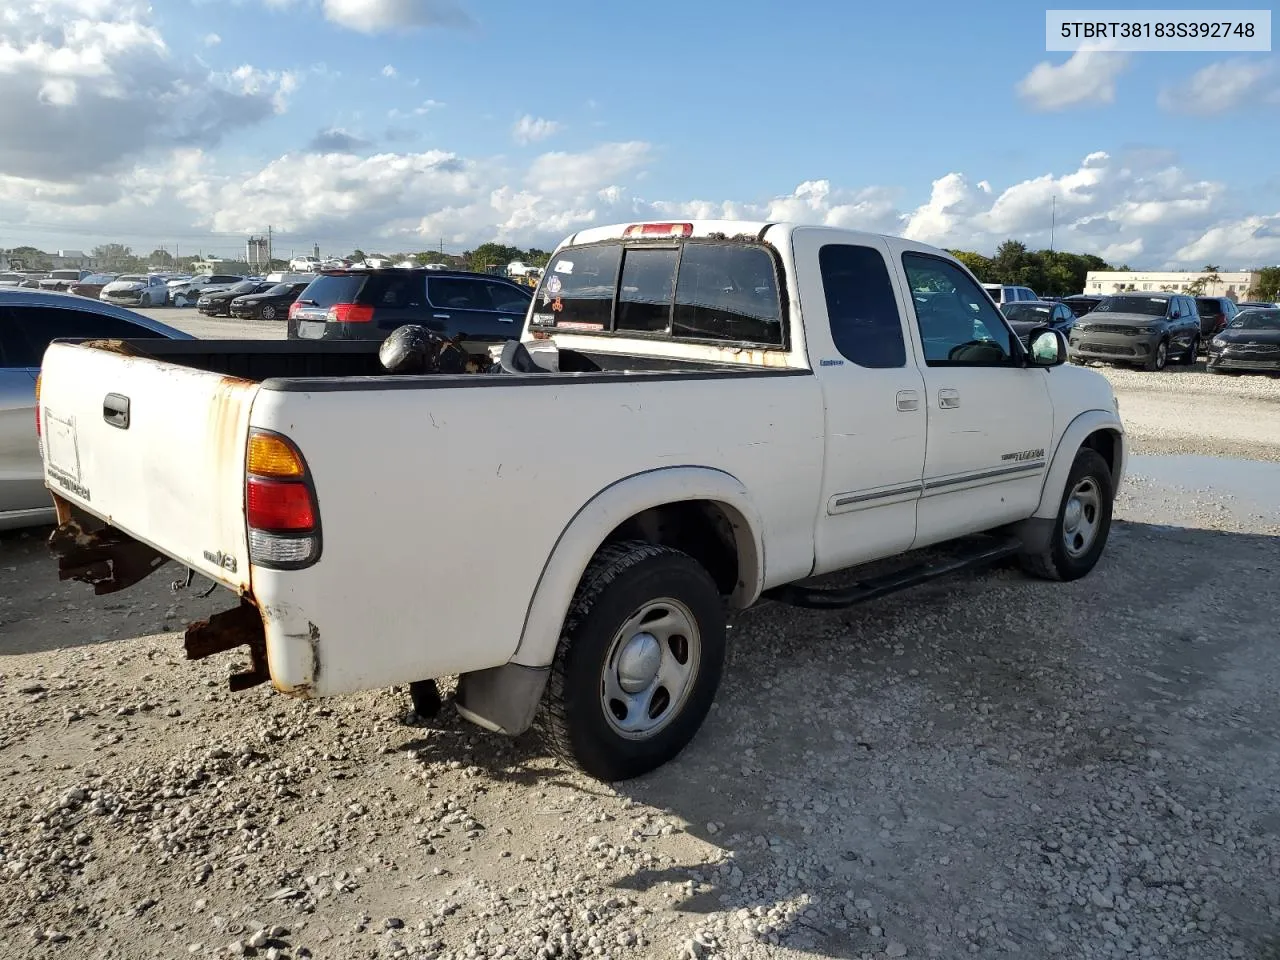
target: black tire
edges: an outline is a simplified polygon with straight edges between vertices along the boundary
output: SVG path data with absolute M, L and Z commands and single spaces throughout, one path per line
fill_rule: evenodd
M 1088 574 L 1096 564 L 1104 549 L 1108 537 L 1113 513 L 1114 485 L 1112 474 L 1104 458 L 1092 448 L 1081 448 L 1076 455 L 1068 477 L 1054 524 L 1052 536 L 1046 549 L 1039 553 L 1027 553 L 1019 556 L 1019 562 L 1024 571 L 1038 578 L 1062 581 L 1076 580 Z M 1098 498 L 1095 520 L 1097 527 L 1088 548 L 1076 553 L 1068 549 L 1068 505 L 1077 489 L 1089 480 L 1096 489 Z
M 1200 344 L 1200 337 L 1197 333 L 1193 338 L 1183 359 L 1184 364 L 1190 366 L 1195 365 L 1198 359 Z
M 435 717 L 441 712 L 442 700 L 436 680 L 413 681 L 409 686 L 410 699 L 415 713 L 423 719 L 430 719 Z
M 1168 350 L 1169 344 L 1167 339 L 1161 339 L 1156 346 L 1149 359 L 1144 362 L 1143 369 L 1152 372 L 1163 371 L 1167 365 L 1168 359 Z
M 546 742 L 560 758 L 590 776 L 608 782 L 629 779 L 651 771 L 677 756 L 694 737 L 708 713 L 722 675 L 726 632 L 725 604 L 708 572 L 691 556 L 669 547 L 634 541 L 607 545 L 595 555 L 578 586 L 557 647 L 538 725 Z M 611 652 L 621 641 L 621 629 L 649 604 L 661 605 L 661 600 L 674 600 L 690 615 L 698 637 L 685 640 L 687 659 L 696 646 L 696 661 L 682 697 L 660 727 L 642 739 L 630 738 L 615 730 L 615 719 L 606 716 L 605 683 Z M 663 687 L 658 686 L 649 704 L 659 703 Z
M 261 308 L 260 315 L 262 320 L 267 321 L 271 321 L 276 319 L 276 308 L 268 303 Z

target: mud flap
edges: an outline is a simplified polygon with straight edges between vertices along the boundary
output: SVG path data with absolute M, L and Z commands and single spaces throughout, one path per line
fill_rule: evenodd
M 461 675 L 455 701 L 459 714 L 471 722 L 495 732 L 516 736 L 528 730 L 532 724 L 550 673 L 550 667 L 531 667 L 510 663 L 502 666 Z

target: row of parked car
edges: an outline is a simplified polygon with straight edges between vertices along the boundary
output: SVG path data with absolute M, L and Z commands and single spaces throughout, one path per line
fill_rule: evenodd
M 1127 292 L 1106 296 L 1077 295 L 1059 298 L 1039 297 L 1027 287 L 985 284 L 1016 333 L 1023 338 L 1036 326 L 1050 325 L 1062 331 L 1068 340 L 1072 363 L 1099 362 L 1133 364 L 1150 371 L 1161 371 L 1171 362 L 1194 365 L 1203 351 L 1209 372 L 1247 371 L 1280 373 L 1280 305 L 1258 301 L 1236 302 L 1227 297 L 1198 296 L 1172 292 Z

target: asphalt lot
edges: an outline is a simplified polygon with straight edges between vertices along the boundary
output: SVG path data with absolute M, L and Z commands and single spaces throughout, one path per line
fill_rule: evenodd
M 1011 568 L 940 582 L 843 612 L 819 613 L 763 604 L 736 619 L 720 698 L 703 731 L 680 759 L 647 777 L 611 788 L 575 777 L 552 761 L 534 736 L 512 742 L 469 727 L 450 711 L 428 724 L 409 716 L 403 690 L 305 704 L 257 688 L 235 695 L 224 689 L 234 654 L 190 664 L 182 659 L 181 625 L 234 603 L 229 594 L 171 593 L 169 566 L 129 591 L 97 599 L 85 585 L 58 583 L 37 531 L 0 540 L 0 957 L 751 957 L 1252 958 L 1280 958 L 1280 648 L 1276 641 L 1274 584 L 1280 528 L 1280 381 L 1173 369 L 1163 375 L 1109 370 L 1136 450 L 1106 556 L 1092 576 L 1068 585 L 1028 580 Z M 188 310 L 152 313 L 189 330 L 281 335 L 283 325 L 200 321 Z

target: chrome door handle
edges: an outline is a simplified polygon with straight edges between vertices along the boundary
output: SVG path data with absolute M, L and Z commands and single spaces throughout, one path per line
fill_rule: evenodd
M 436 313 L 432 315 L 434 319 L 449 319 L 450 315 L 446 314 Z
M 896 407 L 898 411 L 905 412 L 914 411 L 919 408 L 919 397 L 917 392 L 913 390 L 904 390 L 898 392 L 896 396 Z
M 497 322 L 509 323 L 513 323 L 515 319 L 508 317 L 499 317 Z
M 952 389 L 940 389 L 938 395 L 938 403 L 940 409 L 949 409 L 958 408 L 960 404 L 960 396 L 958 390 Z

